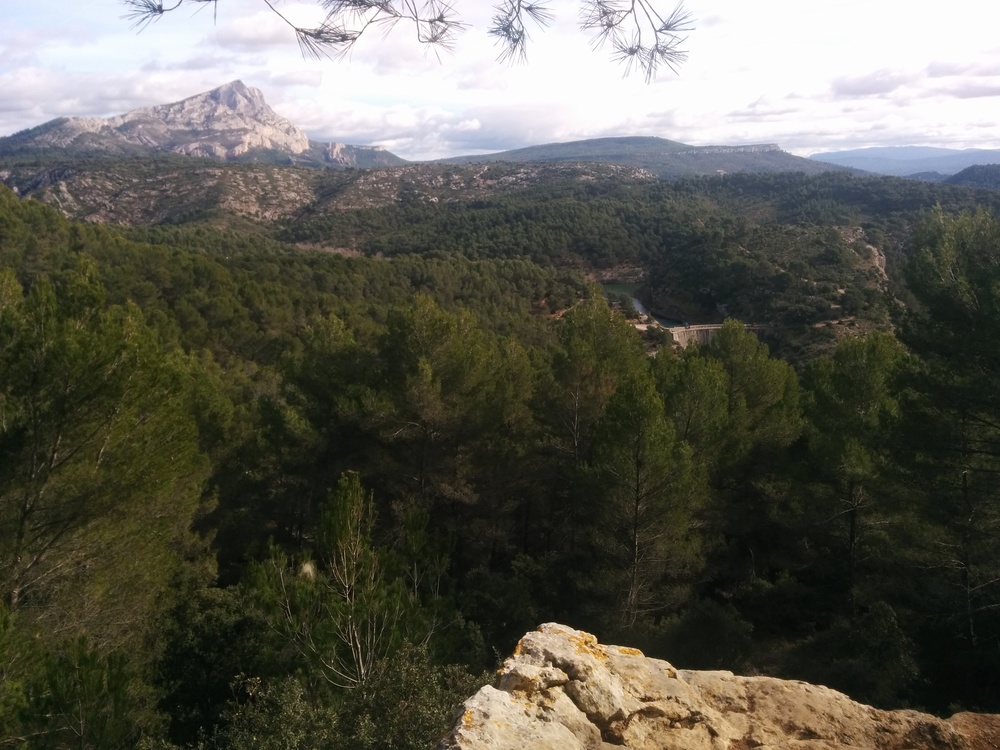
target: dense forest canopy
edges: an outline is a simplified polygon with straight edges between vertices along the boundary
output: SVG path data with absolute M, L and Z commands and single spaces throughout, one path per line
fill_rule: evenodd
M 232 219 L 127 227 L 71 222 L 43 203 L 0 193 L 0 748 L 429 747 L 444 730 L 453 704 L 475 686 L 525 631 L 544 621 L 559 620 L 685 667 L 748 670 L 826 683 L 874 705 L 1000 711 L 1000 488 L 998 355 L 1000 226 L 987 193 L 898 180 L 796 175 L 731 176 L 664 183 L 566 182 L 461 202 L 407 200 L 351 209 L 310 208 L 276 223 Z M 591 282 L 598 277 L 630 280 L 653 309 L 722 325 L 708 346 L 673 349 L 662 332 L 641 332 Z M 769 324 L 762 341 L 736 319 Z

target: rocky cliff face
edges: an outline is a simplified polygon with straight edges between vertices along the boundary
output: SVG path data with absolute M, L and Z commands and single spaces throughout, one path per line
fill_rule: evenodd
M 708 146 L 679 151 L 676 153 L 684 155 L 702 155 L 709 154 L 722 155 L 745 154 L 784 153 L 782 149 L 776 144 L 751 144 L 749 145 L 725 146 Z
M 801 750 L 867 749 L 874 750 L 983 750 L 1000 747 L 1000 715 L 958 714 L 947 720 L 912 711 L 883 711 L 851 701 L 847 696 L 824 687 L 763 677 L 738 677 L 729 672 L 698 672 L 678 670 L 665 661 L 646 658 L 635 649 L 601 645 L 591 635 L 554 623 L 527 634 L 499 673 L 495 685 L 485 687 L 466 702 L 452 732 L 441 743 L 438 750 L 621 750 L 774 750 L 790 748 Z
M 351 167 L 364 169 L 403 165 L 406 161 L 380 147 L 348 145 L 341 143 L 326 144 L 310 141 L 306 134 L 270 108 L 259 90 L 237 80 L 207 92 L 173 103 L 138 109 L 122 115 L 108 118 L 77 117 L 56 119 L 31 129 L 0 139 L 0 158 L 21 156 L 42 150 L 48 152 L 46 159 L 72 160 L 76 157 L 147 157 L 166 154 L 305 166 Z
M 277 114 L 269 107 L 258 89 L 245 86 L 241 81 L 233 81 L 210 91 L 174 103 L 139 109 L 112 118 L 65 118 L 47 123 L 13 137 L 20 148 L 72 148 L 110 152 L 127 152 L 136 148 L 196 156 L 208 156 L 222 159 L 239 157 L 256 150 L 271 150 L 293 155 L 305 153 L 310 147 L 309 139 L 302 131 Z
M 378 146 L 370 147 L 356 146 L 340 143 L 331 143 L 326 145 L 323 151 L 325 161 L 342 166 L 351 167 L 394 166 L 398 161 L 388 160 L 384 157 L 389 153 L 383 148 Z

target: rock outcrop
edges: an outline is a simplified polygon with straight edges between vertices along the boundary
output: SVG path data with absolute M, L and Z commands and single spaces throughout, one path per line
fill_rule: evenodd
M 400 160 L 380 146 L 355 146 L 342 143 L 329 143 L 324 147 L 324 161 L 346 167 L 395 166 Z
M 525 635 L 498 675 L 495 686 L 486 686 L 466 702 L 452 732 L 439 744 L 439 750 L 737 750 L 833 750 L 841 748 L 883 750 L 986 750 L 1000 747 L 1000 716 L 962 713 L 945 720 L 913 711 L 884 711 L 860 704 L 833 690 L 800 682 L 763 677 L 740 677 L 728 672 L 680 671 L 664 661 L 648 658 L 635 649 L 602 645 L 591 635 L 557 624 L 547 624 Z
M 52 121 L 15 137 L 23 148 L 74 147 L 97 151 L 128 151 L 132 147 L 195 156 L 207 156 L 222 159 L 239 157 L 252 151 L 267 150 L 298 155 L 309 150 L 310 142 L 305 133 L 277 114 L 267 105 L 261 92 L 237 80 L 207 92 L 173 103 L 138 109 L 119 116 L 104 118 L 73 117 Z
M 699 147 L 677 152 L 679 154 L 685 155 L 724 154 L 728 155 L 739 154 L 786 153 L 776 144 L 746 144 L 748 145 L 725 146 L 709 146 Z
M 261 91 L 236 80 L 214 89 L 173 103 L 137 109 L 122 115 L 107 118 L 85 117 L 58 118 L 28 130 L 0 139 L 0 156 L 15 156 L 40 150 L 61 150 L 63 157 L 83 156 L 140 157 L 165 153 L 228 160 L 252 161 L 311 166 L 374 168 L 405 164 L 404 160 L 380 147 L 312 142 L 304 132 L 270 108 Z

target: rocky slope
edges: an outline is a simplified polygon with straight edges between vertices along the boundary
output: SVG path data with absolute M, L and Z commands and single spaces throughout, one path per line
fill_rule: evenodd
M 0 154 L 8 155 L 57 150 L 69 154 L 139 155 L 149 153 L 167 153 L 227 160 L 252 158 L 290 161 L 294 163 L 325 163 L 349 167 L 389 166 L 404 163 L 401 159 L 379 147 L 356 146 L 337 143 L 327 144 L 312 142 L 302 130 L 274 112 L 266 102 L 261 91 L 236 80 L 207 92 L 173 103 L 138 109 L 111 118 L 60 118 L 0 140 Z
M 337 179 L 336 187 L 331 187 L 317 204 L 317 209 L 338 210 L 378 207 L 404 202 L 428 203 L 446 203 L 456 201 L 469 201 L 545 185 L 596 183 L 615 181 L 637 183 L 648 182 L 655 179 L 653 175 L 641 169 L 611 164 L 542 164 L 526 163 L 522 164 L 458 165 L 420 164 L 366 171 L 345 179 Z
M 492 685 L 483 688 L 465 703 L 452 732 L 439 744 L 439 750 L 611 750 L 616 747 L 637 750 L 773 750 L 792 748 L 800 750 L 868 749 L 873 750 L 983 750 L 1000 747 L 1000 716 L 962 713 L 945 720 L 913 711 L 883 711 L 851 701 L 847 696 L 825 687 L 764 677 L 740 677 L 728 672 L 697 672 L 674 669 L 668 662 L 646 658 L 638 650 L 599 644 L 593 636 L 558 624 L 547 624 L 524 636 Z
M 430 204 L 472 200 L 548 184 L 574 184 L 616 180 L 640 182 L 656 179 L 645 171 L 613 165 L 544 164 L 455 166 L 424 164 L 355 171 L 321 170 L 285 165 L 207 163 L 203 160 L 175 157 L 97 159 L 70 161 L 50 166 L 26 161 L 5 166 L 0 159 L 0 181 L 21 196 L 34 198 L 54 206 L 71 219 L 129 225 L 179 223 L 211 217 L 223 219 L 227 216 L 266 222 L 301 215 L 313 215 L 362 208 L 377 208 L 407 202 Z
M 88 148 L 101 151 L 130 151 L 134 147 L 194 156 L 208 156 L 223 159 L 240 157 L 254 150 L 274 150 L 298 155 L 310 149 L 309 139 L 303 132 L 273 111 L 267 104 L 260 90 L 246 86 L 240 81 L 233 81 L 210 91 L 174 103 L 137 109 L 125 114 L 109 118 L 72 117 L 55 120 L 16 136 L 20 146 L 27 148 Z
M 0 163 L 0 180 L 22 197 L 30 197 L 52 205 L 69 218 L 93 222 L 127 225 L 146 225 L 192 221 L 213 217 L 272 221 L 293 215 L 315 199 L 315 186 L 322 173 L 318 170 L 298 167 L 279 167 L 263 164 L 225 164 L 175 158 L 166 160 L 121 159 L 108 162 L 97 160 L 40 169 L 32 165 L 20 165 L 5 169 Z

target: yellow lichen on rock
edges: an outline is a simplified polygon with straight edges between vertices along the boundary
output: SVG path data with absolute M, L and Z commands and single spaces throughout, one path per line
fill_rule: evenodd
M 461 726 L 466 729 L 474 729 L 478 724 L 475 720 L 475 711 L 471 709 L 466 709 L 463 713 L 460 719 Z
M 578 635 L 572 635 L 567 639 L 582 653 L 588 654 L 602 662 L 607 661 L 608 656 L 605 650 L 599 643 L 594 635 L 581 631 L 577 631 Z

